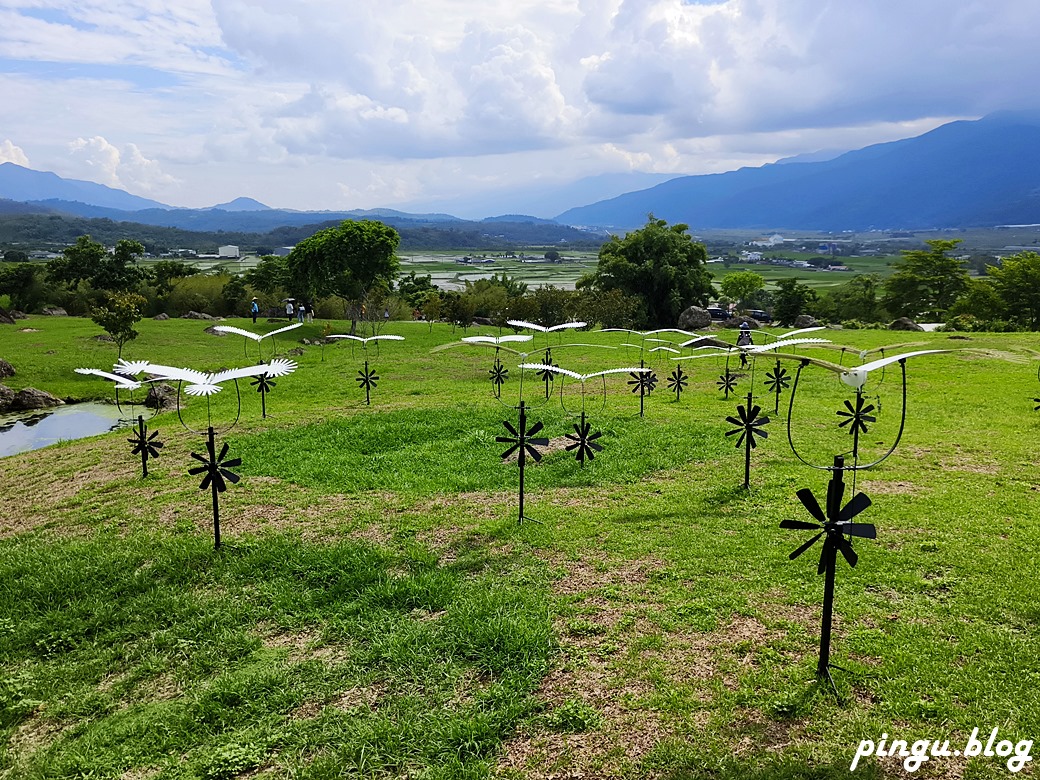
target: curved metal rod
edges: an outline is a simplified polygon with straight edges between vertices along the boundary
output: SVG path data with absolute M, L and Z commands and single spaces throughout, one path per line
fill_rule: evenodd
M 177 400 L 177 415 L 180 422 L 183 427 L 190 432 L 200 435 L 208 435 L 208 431 L 199 431 L 194 429 L 187 425 L 182 416 L 180 398 L 183 381 L 178 379 Z M 225 433 L 233 429 L 239 422 L 242 410 L 240 385 L 237 378 L 233 380 L 236 388 L 237 409 L 234 421 L 226 428 L 218 432 Z M 210 396 L 207 396 L 207 417 L 208 427 L 212 428 L 210 414 Z
M 886 453 L 877 459 L 867 464 L 856 463 L 852 466 L 843 466 L 845 471 L 856 471 L 868 469 L 880 464 L 892 455 L 899 444 L 905 428 L 906 414 L 907 384 L 906 379 L 905 360 L 899 360 L 902 376 L 902 405 L 900 425 L 894 442 Z M 834 471 L 834 466 L 821 466 L 811 463 L 798 452 L 794 444 L 791 423 L 793 415 L 793 405 L 796 396 L 802 369 L 809 364 L 808 359 L 799 364 L 790 395 L 787 422 L 787 434 L 789 446 L 796 458 L 804 464 L 814 469 L 826 471 Z

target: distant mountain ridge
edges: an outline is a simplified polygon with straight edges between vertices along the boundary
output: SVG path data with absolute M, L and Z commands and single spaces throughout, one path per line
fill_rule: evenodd
M 917 137 L 867 147 L 818 162 L 788 162 L 712 175 L 678 177 L 657 186 L 566 211 L 555 218 L 565 224 L 627 229 L 642 226 L 649 212 L 667 221 L 688 223 L 692 228 L 811 229 L 823 231 L 991 226 L 1000 224 L 1040 222 L 1040 115 L 1035 112 L 1002 112 L 978 120 L 952 122 Z
M 65 179 L 53 173 L 36 171 L 10 162 L 0 163 L 0 198 L 23 202 L 44 201 L 54 199 L 85 202 L 104 207 L 129 211 L 152 208 L 170 208 L 162 203 L 130 194 L 125 191 L 88 181 Z

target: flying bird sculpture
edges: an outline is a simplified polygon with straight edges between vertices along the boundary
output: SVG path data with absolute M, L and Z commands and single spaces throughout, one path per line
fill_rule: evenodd
M 247 340 L 251 340 L 257 343 L 258 355 L 262 360 L 261 349 L 261 345 L 264 340 L 270 338 L 273 344 L 276 335 L 302 327 L 303 323 L 295 323 L 263 334 L 259 334 L 246 329 L 234 326 L 218 325 L 213 326 L 211 330 L 222 333 L 230 333 L 242 336 Z M 244 342 L 244 350 L 246 342 Z

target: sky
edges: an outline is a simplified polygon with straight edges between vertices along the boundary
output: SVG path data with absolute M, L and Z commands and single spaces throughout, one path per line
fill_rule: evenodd
M 176 206 L 204 207 L 246 195 L 274 207 L 310 210 L 394 207 L 412 210 L 470 210 L 458 216 L 489 216 L 508 206 L 510 192 L 552 189 L 584 177 L 624 173 L 689 174 L 717 173 L 820 150 L 846 150 L 920 134 L 955 119 L 972 119 L 1003 108 L 1038 108 L 1040 1 L 1028 0 L 425 0 L 0 0 L 0 161 L 101 183 Z

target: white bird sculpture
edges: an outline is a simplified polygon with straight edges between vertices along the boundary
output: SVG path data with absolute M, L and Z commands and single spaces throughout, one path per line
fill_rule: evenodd
M 110 373 L 99 369 L 83 368 L 77 368 L 73 370 L 78 374 L 98 376 L 114 382 L 117 389 L 128 390 L 135 390 L 142 387 L 142 383 L 127 376 L 115 373 Z
M 827 361 L 801 355 L 778 353 L 777 358 L 796 361 L 807 362 L 838 374 L 843 383 L 860 393 L 868 378 L 870 373 L 875 370 L 897 362 L 902 362 L 910 358 L 930 354 L 947 353 L 951 350 L 933 349 L 910 352 L 889 356 L 855 367 L 844 366 Z
M 221 383 L 242 378 L 268 374 L 270 367 L 266 364 L 261 364 L 212 373 L 208 373 L 192 369 L 150 364 L 147 371 L 161 379 L 174 380 L 187 383 L 185 393 L 192 396 L 209 396 L 221 391 Z
M 303 323 L 296 323 L 262 334 L 258 334 L 248 330 L 234 326 L 216 325 L 211 328 L 218 332 L 233 333 L 255 341 L 258 343 L 267 338 L 272 337 L 278 334 L 302 327 Z
M 587 374 L 582 374 L 553 365 L 540 364 L 521 364 L 519 368 L 524 369 L 540 371 L 548 371 L 573 378 L 579 381 L 583 384 L 589 379 L 620 373 L 630 373 L 634 372 L 639 373 L 653 371 L 648 367 L 617 368 L 600 371 Z
M 585 327 L 588 323 L 577 321 L 572 321 L 548 327 L 544 326 L 538 324 L 520 320 L 508 320 L 507 324 L 514 327 L 530 329 L 543 333 L 557 332 L 565 329 L 569 329 Z
M 484 344 L 498 346 L 504 343 L 525 342 L 532 340 L 533 336 L 526 334 L 516 334 L 514 335 L 495 336 L 485 335 L 463 337 L 460 341 L 473 344 Z
M 364 349 L 367 349 L 367 344 L 370 342 L 385 340 L 404 340 L 404 336 L 394 335 L 376 335 L 368 337 L 360 337 L 355 335 L 345 334 L 334 334 L 327 337 L 329 339 L 345 339 L 360 343 Z

